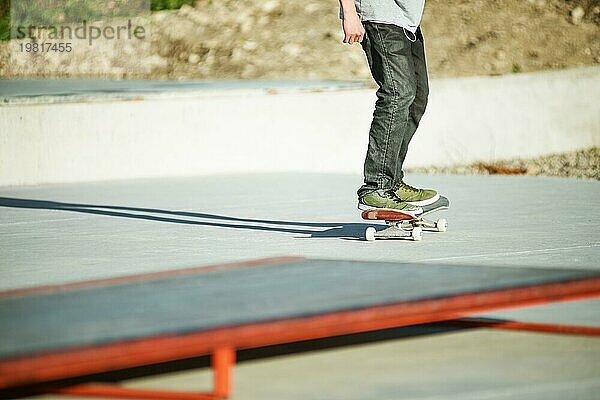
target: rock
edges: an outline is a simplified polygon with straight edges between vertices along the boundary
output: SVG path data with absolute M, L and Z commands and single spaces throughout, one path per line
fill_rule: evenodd
M 547 8 L 547 4 L 545 0 L 537 0 L 534 5 L 534 9 L 538 12 L 544 12 Z
M 194 12 L 195 9 L 189 5 L 185 4 L 183 5 L 182 5 L 178 12 L 179 14 L 180 15 L 185 16 L 190 14 Z
M 252 17 L 250 17 L 244 21 L 240 24 L 240 31 L 245 34 L 246 34 L 252 31 L 254 26 L 254 21 Z
M 200 61 L 200 57 L 199 55 L 195 53 L 191 53 L 188 58 L 188 63 L 192 64 L 196 64 Z
M 204 64 L 208 66 L 214 64 L 215 62 L 215 52 L 211 49 L 206 56 L 203 63 Z
M 162 12 L 152 13 L 152 18 L 157 22 L 161 22 L 165 20 L 167 16 L 167 13 Z
M 252 51 L 258 48 L 258 44 L 256 42 L 252 41 L 246 41 L 243 46 L 244 51 L 245 50 Z
M 580 6 L 576 6 L 571 12 L 571 21 L 574 25 L 578 25 L 582 22 L 583 18 L 585 15 L 585 10 Z
M 261 8 L 262 11 L 267 14 L 271 14 L 275 13 L 280 10 L 281 5 L 279 1 L 275 0 L 269 0 L 264 3 Z
M 244 58 L 244 53 L 242 49 L 236 48 L 232 50 L 230 60 L 233 63 L 242 63 Z
M 293 43 L 287 43 L 289 44 L 285 44 L 282 48 L 282 51 L 288 55 L 288 56 L 293 57 L 299 56 L 301 54 L 302 50 L 301 46 L 298 45 Z

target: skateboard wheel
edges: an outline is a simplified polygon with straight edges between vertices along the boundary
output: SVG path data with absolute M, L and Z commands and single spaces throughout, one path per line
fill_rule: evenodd
M 412 230 L 411 235 L 412 239 L 415 241 L 421 241 L 422 239 L 422 228 L 418 227 L 416 227 Z
M 443 232 L 447 231 L 447 228 L 448 224 L 446 219 L 440 219 L 436 221 L 436 227 L 438 232 Z
M 375 228 L 371 227 L 367 228 L 365 233 L 365 237 L 367 241 L 375 241 L 375 232 L 376 232 Z

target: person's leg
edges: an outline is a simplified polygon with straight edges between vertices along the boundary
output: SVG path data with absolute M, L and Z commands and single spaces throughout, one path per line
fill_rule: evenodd
M 416 93 L 414 101 L 410 106 L 409 113 L 408 128 L 402 142 L 396 166 L 395 181 L 395 186 L 403 180 L 404 174 L 402 167 L 407 154 L 409 145 L 418 127 L 427 105 L 429 92 L 428 77 L 424 47 L 424 42 L 420 27 L 416 35 L 416 40 L 411 45 L 414 66 L 414 70 L 416 81 Z
M 419 206 L 424 206 L 436 202 L 440 197 L 436 190 L 428 189 L 419 189 L 407 184 L 403 181 L 404 177 L 403 164 L 407 154 L 410 143 L 418 127 L 427 105 L 429 92 L 427 68 L 426 63 L 423 36 L 419 27 L 411 44 L 411 51 L 415 77 L 416 87 L 416 94 L 413 102 L 410 106 L 409 111 L 408 127 L 399 151 L 398 160 L 394 177 L 394 192 L 397 197 L 406 202 Z
M 409 131 L 409 109 L 415 98 L 417 87 L 412 43 L 408 39 L 401 27 L 385 24 L 366 22 L 365 27 L 366 33 L 363 42 L 363 48 L 366 54 L 373 77 L 378 86 L 376 105 L 369 134 L 369 143 L 364 166 L 364 184 L 358 191 L 359 198 L 369 192 L 379 189 L 392 189 L 394 185 L 396 172 L 399 168 L 398 159 L 403 143 Z

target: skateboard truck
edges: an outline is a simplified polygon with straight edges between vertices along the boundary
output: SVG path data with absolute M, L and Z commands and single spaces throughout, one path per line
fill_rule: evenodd
M 385 209 L 375 209 L 362 212 L 361 217 L 366 220 L 383 220 L 389 226 L 385 229 L 378 231 L 373 227 L 368 227 L 365 232 L 365 237 L 367 241 L 374 241 L 377 239 L 389 239 L 406 238 L 414 241 L 418 241 L 422 240 L 422 234 L 423 230 L 430 230 L 444 233 L 447 229 L 447 220 L 443 218 L 434 221 L 424 218 L 424 216 L 437 211 L 450 208 L 448 199 L 444 197 L 440 197 L 436 202 L 423 207 L 423 213 L 416 217 L 397 210 Z

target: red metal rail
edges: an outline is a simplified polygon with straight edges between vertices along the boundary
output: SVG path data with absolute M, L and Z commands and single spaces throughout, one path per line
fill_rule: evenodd
M 209 393 L 195 393 L 127 388 L 115 385 L 99 384 L 87 384 L 58 388 L 51 388 L 41 391 L 41 393 L 48 393 L 68 395 L 118 398 L 129 399 L 166 400 L 212 400 L 225 399 L 231 395 L 233 387 L 233 368 L 235 364 L 235 350 L 229 346 L 215 350 L 212 356 L 212 366 L 214 374 L 214 390 Z M 594 327 L 522 322 L 503 320 L 494 320 L 478 318 L 465 318 L 448 321 L 451 325 L 469 328 L 481 328 L 524 331 L 591 336 L 600 336 L 600 327 Z
M 231 366 L 234 361 L 234 349 L 244 349 L 381 329 L 457 319 L 483 312 L 514 307 L 535 305 L 559 301 L 584 299 L 600 296 L 600 278 L 584 279 L 475 293 L 469 293 L 448 297 L 397 303 L 307 317 L 272 321 L 220 328 L 206 331 L 140 338 L 136 340 L 93 346 L 0 361 L 0 389 L 28 384 L 41 384 L 45 382 L 132 367 L 177 360 L 207 354 L 214 354 L 215 378 L 215 392 L 208 394 L 196 394 L 196 396 L 226 397 L 231 391 Z M 121 395 L 130 394 L 132 399 L 136 393 L 145 398 L 165 398 L 161 397 L 150 397 L 154 391 L 134 392 L 123 389 L 87 385 L 79 388 L 90 394 L 107 396 L 109 392 Z
M 115 385 L 101 384 L 84 384 L 58 388 L 50 388 L 42 389 L 39 393 L 47 393 L 69 395 L 99 397 L 105 397 L 129 399 L 168 400 L 214 400 L 228 398 L 232 391 L 233 381 L 233 368 L 235 364 L 236 353 L 234 349 L 230 347 L 222 347 L 214 351 L 212 355 L 212 366 L 214 377 L 214 388 L 212 392 L 204 393 L 181 392 L 171 391 L 127 388 Z
M 600 327 L 553 324 L 525 322 L 506 320 L 494 320 L 478 318 L 465 318 L 456 320 L 449 322 L 453 325 L 470 328 L 483 328 L 507 330 L 525 331 L 571 335 L 600 336 Z

